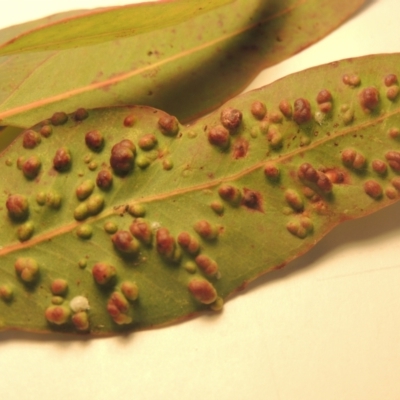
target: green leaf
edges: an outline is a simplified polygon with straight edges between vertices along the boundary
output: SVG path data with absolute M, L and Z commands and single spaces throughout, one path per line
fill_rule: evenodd
M 156 30 L 136 36 L 130 36 L 87 46 L 18 54 L 0 57 L 0 119 L 3 125 L 27 127 L 57 111 L 71 112 L 80 107 L 92 108 L 117 105 L 135 104 L 150 105 L 176 115 L 182 120 L 191 119 L 214 108 L 243 89 L 259 71 L 288 57 L 323 37 L 345 20 L 363 4 L 364 0 L 347 1 L 341 0 L 333 3 L 329 0 L 288 0 L 277 2 L 267 2 L 259 0 L 237 0 L 232 3 L 191 19 L 176 26 Z M 90 15 L 69 20 L 79 22 L 83 31 Z M 170 7 L 177 13 L 186 2 L 170 2 Z M 111 14 L 106 12 L 98 15 L 109 19 Z M 131 8 L 143 11 L 146 7 L 138 6 Z M 87 37 L 93 36 L 88 29 Z M 46 32 L 46 28 L 35 32 Z M 156 4 L 155 9 L 163 4 Z
M 174 26 L 232 2 L 234 0 L 175 0 L 174 2 L 148 3 L 130 5 L 126 6 L 102 8 L 82 14 L 69 16 L 51 23 L 31 29 L 8 41 L 0 46 L 0 56 L 24 52 L 58 50 L 76 47 L 81 47 L 101 43 L 112 40 L 139 35 L 145 33 Z
M 0 161 L 7 179 L 1 182 L 0 285 L 0 325 L 2 329 L 21 329 L 37 331 L 89 332 L 98 335 L 163 325 L 208 309 L 219 310 L 226 297 L 263 273 L 279 268 L 308 250 L 340 222 L 366 215 L 397 201 L 400 196 L 400 118 L 398 96 L 399 54 L 372 56 L 332 63 L 289 76 L 266 87 L 233 99 L 218 111 L 190 126 L 178 125 L 176 119 L 162 111 L 142 106 L 90 110 L 87 114 L 82 110 L 70 116 L 59 114 L 27 130 L 1 154 Z

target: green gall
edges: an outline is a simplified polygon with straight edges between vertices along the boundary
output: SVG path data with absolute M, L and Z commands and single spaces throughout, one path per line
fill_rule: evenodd
M 214 311 L 221 311 L 223 309 L 224 301 L 221 297 L 217 297 L 215 301 L 210 305 L 210 308 Z
M 188 273 L 193 274 L 197 271 L 197 266 L 194 262 L 190 261 L 189 261 L 184 264 L 184 268 Z
M 64 302 L 64 298 L 61 296 L 53 296 L 51 299 L 51 303 L 54 305 L 62 305 Z
M 41 167 L 41 163 L 40 159 L 36 156 L 32 155 L 25 161 L 24 162 L 22 166 L 22 171 L 26 178 L 31 179 L 32 179 L 36 178 L 39 172 Z
M 92 193 L 95 187 L 95 183 L 91 180 L 88 179 L 83 182 L 77 187 L 75 191 L 76 195 L 79 200 L 83 200 L 90 196 Z
M 210 205 L 211 208 L 216 214 L 221 215 L 224 213 L 224 205 L 219 201 L 212 201 Z
M 81 221 L 85 219 L 89 216 L 89 213 L 88 208 L 86 203 L 81 203 L 75 208 L 74 213 L 74 217 L 77 221 Z
M 87 209 L 88 213 L 91 215 L 97 215 L 103 209 L 104 205 L 104 197 L 99 194 L 95 194 L 90 196 L 88 200 L 86 201 Z
M 43 206 L 46 204 L 46 193 L 42 191 L 38 193 L 37 193 L 36 197 L 36 201 L 38 205 Z
M 135 217 L 142 217 L 145 215 L 146 211 L 145 207 L 143 204 L 139 203 L 131 203 L 130 205 L 129 203 L 128 210 L 129 214 Z
M 22 242 L 29 240 L 32 236 L 34 231 L 34 224 L 30 221 L 28 221 L 21 225 L 17 230 L 17 235 L 18 239 Z
M 53 209 L 59 209 L 61 205 L 62 199 L 60 194 L 56 192 L 51 191 L 46 194 L 46 199 L 45 201 L 47 206 L 48 206 Z
M 141 155 L 136 158 L 136 164 L 139 168 L 144 169 L 148 167 L 151 163 L 151 161 L 148 157 L 144 155 Z
M 283 137 L 278 128 L 274 126 L 270 126 L 267 133 L 267 139 L 271 148 L 277 150 L 275 149 L 279 149 L 282 145 L 283 141 Z
M 153 149 L 156 145 L 157 143 L 157 139 L 155 135 L 153 134 L 146 134 L 139 138 L 138 144 L 139 146 L 142 150 L 149 150 Z
M 77 236 L 82 239 L 88 239 L 92 237 L 93 231 L 92 227 L 88 224 L 83 224 L 79 226 L 76 231 Z
M 88 165 L 88 169 L 92 171 L 95 171 L 98 167 L 98 163 L 95 161 L 91 161 Z
M 171 159 L 167 158 L 165 158 L 162 163 L 162 166 L 164 170 L 168 171 L 172 169 L 173 167 L 173 163 Z
M 23 220 L 27 218 L 29 213 L 29 206 L 27 198 L 23 195 L 17 194 L 13 194 L 15 195 L 10 195 L 7 199 L 6 203 L 6 207 L 8 211 L 8 215 L 13 219 L 19 221 Z
M 113 233 L 117 232 L 118 228 L 117 224 L 111 221 L 106 221 L 103 227 L 105 231 L 109 234 L 113 234 Z
M 290 189 L 289 189 L 285 191 L 285 199 L 288 204 L 294 211 L 299 212 L 303 210 L 304 208 L 304 203 L 301 197 L 297 191 Z
M 134 301 L 138 298 L 139 294 L 139 290 L 137 284 L 134 282 L 128 281 L 124 281 L 121 285 L 121 291 L 126 298 L 130 301 Z

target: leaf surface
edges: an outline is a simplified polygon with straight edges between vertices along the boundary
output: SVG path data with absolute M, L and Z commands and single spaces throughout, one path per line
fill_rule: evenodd
M 400 54 L 372 56 L 338 62 L 294 74 L 263 88 L 233 99 L 216 112 L 188 127 L 176 125 L 176 120 L 164 112 L 143 106 L 90 110 L 87 119 L 82 111 L 69 117 L 65 123 L 62 115 L 51 124 L 46 120 L 22 134 L 1 155 L 0 160 L 6 179 L 2 181 L 0 198 L 2 226 L 0 237 L 0 327 L 39 331 L 88 332 L 99 335 L 163 325 L 209 309 L 218 310 L 226 297 L 263 273 L 279 268 L 308 250 L 340 222 L 367 215 L 400 199 L 400 117 L 398 81 Z
M 290 0 L 280 1 L 236 0 L 235 2 L 198 16 L 176 26 L 87 46 L 18 54 L 0 57 L 0 119 L 3 125 L 12 125 L 27 127 L 57 111 L 71 112 L 80 107 L 94 108 L 108 106 L 132 104 L 150 105 L 176 115 L 182 120 L 191 119 L 214 108 L 243 89 L 260 70 L 276 63 L 303 49 L 329 33 L 362 5 L 363 0 L 333 2 L 326 0 Z M 174 2 L 169 5 L 178 12 L 183 2 Z M 80 21 L 85 29 L 86 16 L 73 21 Z M 104 13 L 99 15 L 106 17 L 111 14 Z

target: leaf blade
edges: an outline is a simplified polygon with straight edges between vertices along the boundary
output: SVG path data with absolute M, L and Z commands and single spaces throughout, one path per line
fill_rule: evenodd
M 68 309 L 68 303 L 78 295 L 89 298 L 90 333 L 97 335 L 147 328 L 181 319 L 210 308 L 191 295 L 187 285 L 194 279 L 206 280 L 214 286 L 219 296 L 224 298 L 264 272 L 279 268 L 305 252 L 340 222 L 366 215 L 399 200 L 399 167 L 395 162 L 400 152 L 399 137 L 400 111 L 398 99 L 385 97 L 399 84 L 392 78 L 389 86 L 387 79 L 392 74 L 398 74 L 399 54 L 364 57 L 330 64 L 294 74 L 264 88 L 233 99 L 219 111 L 188 127 L 181 126 L 177 136 L 160 134 L 159 121 L 167 118 L 166 113 L 144 107 L 136 107 L 89 111 L 88 120 L 77 121 L 72 117 L 65 125 L 53 127 L 53 134 L 36 148 L 21 150 L 21 138 L 0 156 L 1 163 L 14 164 L 6 169 L 11 181 L 3 183 L 0 203 L 5 204 L 9 194 L 20 193 L 28 197 L 31 205 L 31 217 L 36 229 L 31 239 L 20 242 L 15 239 L 21 223 L 10 220 L 3 205 L 0 259 L 0 286 L 7 285 L 15 289 L 15 302 L 0 302 L 3 328 L 74 331 L 71 322 L 57 326 L 46 322 L 43 311 L 52 304 L 51 282 L 58 277 L 67 280 L 70 286 L 63 303 Z M 112 146 L 123 139 L 130 139 L 137 145 L 137 153 L 133 170 L 123 177 L 114 171 L 113 188 L 107 193 L 95 187 L 95 193 L 104 195 L 105 207 L 101 212 L 82 221 L 73 217 L 77 206 L 85 202 L 75 197 L 76 187 L 88 179 L 95 180 L 100 168 L 110 169 L 109 159 Z M 141 243 L 138 257 L 122 253 L 104 230 L 104 222 L 115 223 L 120 231 L 129 232 L 132 221 L 141 216 L 153 230 L 152 244 Z M 156 235 L 160 228 L 167 228 L 176 241 L 183 231 L 200 244 L 200 253 L 218 264 L 221 277 L 203 271 L 204 264 L 182 246 L 179 263 L 177 254 L 158 250 Z M 130 304 L 128 313 L 134 323 L 126 325 L 115 323 L 106 308 L 114 291 L 120 292 L 123 281 L 135 281 L 139 288 L 139 302 Z M 221 125 L 220 112 L 229 108 L 240 109 L 244 117 L 237 129 L 231 132 L 229 148 L 209 144 L 210 128 Z M 31 288 L 19 280 L 13 268 L 17 257 L 28 257 L 38 260 L 41 270 L 40 280 Z M 15 165 L 17 157 L 38 154 L 43 161 L 42 169 L 35 181 L 26 182 L 21 171 Z M 283 99 L 295 104 L 297 99 L 309 100 L 310 106 L 309 121 L 299 123 L 296 114 L 286 117 L 278 112 Z M 103 287 L 94 281 L 91 269 L 98 262 L 110 263 L 117 269 L 118 279 L 115 285 Z M 69 146 L 74 162 L 70 172 L 56 172 L 52 166 L 52 155 L 61 146 Z M 101 152 L 91 151 L 83 145 L 85 133 L 96 129 L 104 133 L 105 143 Z M 50 190 L 62 194 L 62 208 L 56 209 L 35 203 L 39 192 Z M 365 89 L 375 88 L 379 94 L 378 101 L 372 101 L 370 111 L 365 109 Z M 364 156 L 364 161 L 350 164 L 345 156 L 348 149 Z M 268 114 L 261 119 L 253 106 L 256 101 L 265 102 Z M 92 226 L 92 238 L 81 238 L 76 231 L 84 225 Z M 143 145 L 143 136 L 151 134 L 158 141 L 151 150 Z M 238 202 L 228 197 L 231 192 L 221 189 L 227 185 L 237 189 L 241 197 Z M 344 76 L 361 78 L 360 86 L 352 87 Z M 332 108 L 326 113 L 328 95 L 323 90 L 330 91 Z M 279 179 L 274 181 L 273 165 L 280 170 Z M 276 134 L 281 134 L 281 144 L 277 147 Z M 86 267 L 79 269 L 80 261 L 86 261 Z M 348 120 L 347 110 L 352 110 L 352 119 Z M 97 169 L 90 167 L 91 162 L 97 162 Z M 321 120 L 321 106 L 326 115 Z

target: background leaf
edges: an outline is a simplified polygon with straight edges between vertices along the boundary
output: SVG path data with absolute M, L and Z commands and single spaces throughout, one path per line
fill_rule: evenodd
M 326 35 L 352 14 L 363 4 L 363 0 L 337 2 L 314 0 L 289 0 L 283 1 L 238 0 L 234 3 L 217 9 L 173 28 L 162 29 L 145 34 L 90 46 L 63 50 L 16 54 L 0 58 L 0 117 L 3 125 L 14 125 L 26 127 L 59 111 L 71 112 L 80 107 L 94 107 L 133 104 L 151 105 L 176 115 L 182 120 L 188 120 L 215 107 L 242 90 L 259 71 L 286 58 Z M 178 11 L 180 3 L 174 3 Z
M 3 220 L 0 279 L 4 302 L 0 303 L 3 328 L 73 330 L 69 314 L 77 297 L 81 296 L 89 302 L 90 333 L 99 334 L 161 325 L 209 308 L 218 309 L 222 299 L 266 271 L 283 267 L 287 262 L 304 253 L 338 223 L 371 213 L 398 200 L 400 189 L 399 112 L 397 75 L 400 55 L 396 54 L 345 60 L 291 75 L 269 86 L 234 99 L 217 112 L 178 132 L 173 119 L 163 112 L 144 107 L 92 110 L 84 121 L 81 112 L 72 116 L 65 122 L 59 114 L 51 127 L 47 121 L 26 132 L 1 156 L 9 178 L 2 186 Z M 139 299 L 129 302 L 122 296 L 125 282 L 138 284 Z M 117 273 L 107 286 L 99 283 L 98 264 L 113 266 L 100 274 L 100 278 Z M 58 278 L 68 283 L 68 290 L 55 299 L 54 283 Z M 104 182 L 111 171 L 113 178 L 112 188 L 106 191 Z M 144 224 L 139 234 L 131 226 L 139 221 Z M 98 150 L 99 131 L 105 140 Z M 206 285 L 195 291 L 193 282 Z M 125 144 L 128 138 L 137 148 L 135 158 L 132 143 Z M 37 276 L 32 266 L 37 264 L 40 271 Z M 7 300 L 8 292 L 13 292 L 13 299 Z
M 187 0 L 166 1 L 168 2 L 135 4 L 126 6 L 102 8 L 89 12 L 78 12 L 78 15 L 62 14 L 61 20 L 49 21 L 45 24 L 28 30 L 11 39 L 0 46 L 0 55 L 6 55 L 24 52 L 58 50 L 69 48 L 86 46 L 121 38 L 129 37 L 176 25 L 232 2 L 234 0 L 205 0 L 201 1 Z

